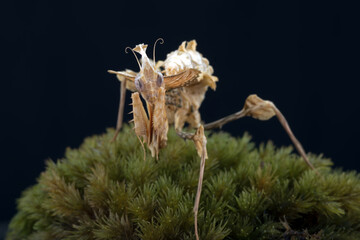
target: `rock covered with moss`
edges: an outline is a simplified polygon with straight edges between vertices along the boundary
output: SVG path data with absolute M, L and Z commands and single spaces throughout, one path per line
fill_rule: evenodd
M 105 134 L 87 138 L 79 149 L 67 149 L 65 157 L 55 162 L 48 160 L 46 170 L 39 176 L 37 184 L 25 190 L 18 202 L 18 212 L 11 221 L 7 240 L 18 239 L 142 239 L 146 240 L 171 239 L 195 239 L 193 208 L 197 185 L 200 161 L 192 142 L 187 142 L 177 137 L 173 128 L 169 132 L 168 146 L 162 150 L 158 161 L 148 154 L 145 161 L 139 141 L 129 126 L 125 126 L 115 143 L 109 143 L 114 133 L 112 129 Z M 208 138 L 208 158 L 206 165 L 199 214 L 200 239 L 360 239 L 360 176 L 355 172 L 345 172 L 331 169 L 332 162 L 319 156 L 311 155 L 310 160 L 320 173 L 320 176 L 308 168 L 300 157 L 292 153 L 292 147 L 275 148 L 271 142 L 256 148 L 248 135 L 238 138 L 234 138 L 225 133 L 212 133 Z

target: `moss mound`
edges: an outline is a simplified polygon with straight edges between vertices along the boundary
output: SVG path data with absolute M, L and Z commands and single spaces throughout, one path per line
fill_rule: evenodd
M 200 160 L 191 141 L 186 142 L 176 136 L 174 130 L 170 129 L 168 146 L 161 151 L 159 160 L 155 160 L 148 154 L 145 162 L 140 143 L 129 126 L 125 126 L 116 143 L 109 143 L 114 133 L 111 129 L 106 134 L 87 138 L 79 149 L 67 149 L 64 159 L 54 162 L 48 160 L 46 170 L 39 176 L 37 184 L 24 191 L 18 202 L 18 212 L 11 221 L 7 239 L 153 239 L 195 239 L 194 230 L 193 204 L 196 192 Z M 292 153 L 292 147 L 275 148 L 270 142 L 256 149 L 248 135 L 238 138 L 234 138 L 225 133 L 212 133 L 208 138 L 208 150 L 209 158 L 206 163 L 204 182 L 199 214 L 199 229 L 201 239 L 360 239 L 360 176 L 355 172 L 345 172 L 331 169 L 331 161 L 315 155 L 310 156 L 311 161 L 321 174 L 320 177 L 310 170 L 300 157 Z

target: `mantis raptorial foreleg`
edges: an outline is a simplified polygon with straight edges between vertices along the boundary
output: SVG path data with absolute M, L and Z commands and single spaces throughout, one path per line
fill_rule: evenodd
M 287 121 L 283 115 L 277 107 L 270 101 L 264 100 L 260 98 L 255 94 L 249 96 L 246 100 L 245 104 L 242 110 L 213 122 L 209 123 L 204 126 L 205 130 L 208 130 L 216 128 L 220 128 L 227 123 L 238 119 L 246 116 L 250 116 L 257 119 L 262 120 L 267 120 L 275 116 L 276 116 L 289 136 L 293 143 L 295 147 L 306 163 L 309 167 L 317 172 L 314 167 L 309 160 L 300 142 L 296 138 L 291 129 Z
M 126 92 L 126 80 L 125 78 L 122 82 L 121 80 L 120 95 L 119 105 L 117 123 L 115 133 L 111 141 L 112 142 L 115 140 L 121 129 L 122 128 L 123 120 L 124 109 Z
M 138 92 L 136 92 L 131 95 L 132 100 L 133 112 L 132 110 L 133 116 L 135 118 L 133 118 L 135 134 L 137 135 L 143 148 L 144 152 L 144 160 L 145 158 L 145 149 L 143 143 L 149 143 L 150 135 L 150 129 L 149 125 L 150 125 L 148 117 L 144 108 Z
M 160 149 L 166 146 L 167 140 L 167 135 L 169 124 L 168 126 L 168 121 L 166 113 L 165 96 L 165 89 L 163 88 L 159 88 L 158 92 L 158 96 L 155 103 L 153 108 L 152 119 L 149 124 L 152 124 L 153 133 L 152 134 L 152 140 L 150 146 L 149 144 L 150 151 L 151 149 L 152 154 L 158 158 L 159 150 Z
M 204 133 L 204 128 L 201 124 L 200 126 L 194 134 L 177 131 L 177 134 L 181 137 L 185 139 L 189 139 L 193 141 L 195 145 L 197 152 L 201 159 L 200 166 L 200 171 L 199 175 L 197 191 L 194 204 L 194 219 L 195 235 L 197 240 L 199 240 L 198 227 L 197 221 L 198 219 L 198 212 L 202 187 L 204 173 L 205 167 L 205 162 L 208 157 L 207 152 L 206 146 L 207 140 Z

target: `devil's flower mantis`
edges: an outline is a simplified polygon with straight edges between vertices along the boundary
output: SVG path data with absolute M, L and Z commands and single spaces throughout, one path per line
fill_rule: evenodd
M 158 158 L 160 149 L 166 146 L 169 123 L 173 124 L 179 137 L 193 141 L 198 154 L 201 159 L 197 192 L 194 205 L 194 215 L 195 235 L 197 240 L 199 239 L 197 220 L 205 163 L 207 156 L 205 130 L 219 128 L 231 121 L 247 116 L 262 120 L 267 120 L 276 116 L 288 134 L 297 150 L 308 166 L 316 171 L 310 162 L 300 142 L 296 139 L 283 115 L 272 102 L 264 100 L 255 95 L 251 95 L 246 99 L 243 110 L 208 124 L 202 125 L 199 109 L 208 88 L 216 89 L 217 77 L 213 76 L 213 69 L 206 58 L 196 50 L 196 41 L 183 42 L 176 51 L 169 53 L 165 61 L 155 61 L 155 47 L 158 40 L 163 44 L 163 39 L 158 39 L 154 44 L 153 53 L 153 60 L 149 59 L 146 53 L 147 45 L 141 43 L 131 50 L 134 54 L 140 68 L 138 73 L 130 70 L 116 71 L 109 70 L 109 73 L 116 74 L 121 83 L 121 93 L 116 131 L 113 140 L 114 141 L 122 126 L 126 89 L 132 91 L 132 112 L 135 132 L 144 148 L 145 144 L 151 152 L 152 157 Z M 186 123 L 196 129 L 195 133 L 188 133 L 181 131 Z M 146 101 L 146 111 L 141 100 L 140 95 Z M 135 52 L 141 55 L 141 61 L 137 58 Z

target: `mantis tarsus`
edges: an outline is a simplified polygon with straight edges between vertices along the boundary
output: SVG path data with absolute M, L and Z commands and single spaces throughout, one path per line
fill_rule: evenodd
M 177 133 L 180 137 L 192 140 L 201 159 L 197 192 L 194 205 L 194 215 L 195 235 L 197 240 L 199 239 L 197 220 L 205 163 L 207 157 L 205 130 L 220 128 L 225 124 L 243 117 L 248 116 L 261 120 L 267 120 L 276 115 L 299 153 L 310 168 L 316 171 L 308 159 L 303 148 L 292 132 L 285 118 L 273 103 L 262 99 L 255 95 L 251 95 L 246 99 L 243 110 L 208 124 L 202 125 L 199 109 L 208 88 L 216 89 L 217 77 L 213 76 L 213 68 L 209 65 L 209 61 L 196 51 L 196 41 L 183 42 L 176 51 L 169 53 L 165 61 L 155 61 L 155 47 L 158 40 L 163 44 L 163 39 L 158 39 L 154 44 L 153 53 L 153 60 L 149 59 L 146 53 L 147 45 L 141 44 L 130 50 L 134 53 L 140 69 L 139 73 L 129 70 L 119 72 L 110 70 L 109 73 L 116 74 L 121 83 L 121 93 L 116 131 L 113 139 L 114 141 L 122 126 L 126 88 L 132 91 L 132 100 L 134 129 L 142 145 L 146 144 L 150 150 L 153 157 L 158 158 L 159 150 L 166 146 L 168 128 L 169 124 L 174 124 Z M 186 123 L 196 129 L 196 133 L 186 133 L 181 130 Z M 146 101 L 146 111 L 141 100 L 140 95 Z M 135 51 L 141 55 L 141 63 L 137 57 Z

